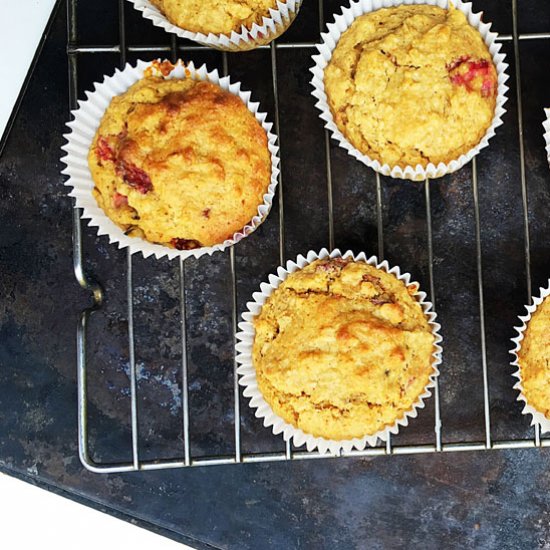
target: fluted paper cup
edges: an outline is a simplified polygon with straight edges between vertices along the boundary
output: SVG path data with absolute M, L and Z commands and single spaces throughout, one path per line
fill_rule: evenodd
M 166 17 L 150 0 L 129 0 L 137 11 L 142 12 L 143 17 L 150 20 L 156 26 L 162 28 L 167 32 L 175 34 L 180 37 L 214 48 L 227 51 L 245 51 L 253 49 L 260 45 L 268 44 L 282 34 L 291 24 L 297 15 L 303 0 L 295 0 L 277 1 L 277 9 L 269 9 L 269 17 L 263 17 L 261 26 L 255 23 L 249 28 L 242 26 L 240 32 L 233 31 L 229 34 L 206 34 L 187 30 L 172 23 Z
M 174 66 L 158 60 L 154 62 L 138 61 L 135 66 L 127 64 L 122 71 L 117 69 L 112 76 L 106 76 L 102 83 L 95 83 L 94 91 L 86 93 L 87 99 L 78 101 L 79 108 L 71 113 L 74 118 L 67 125 L 71 131 L 64 136 L 68 142 L 61 147 L 66 154 L 60 159 L 66 166 L 61 172 L 69 177 L 64 185 L 72 188 L 69 195 L 75 198 L 75 208 L 82 209 L 82 218 L 90 220 L 88 226 L 97 227 L 97 235 L 108 235 L 110 242 L 117 244 L 119 248 L 128 248 L 132 254 L 141 252 L 145 258 L 154 255 L 157 259 L 166 256 L 171 259 L 179 258 L 198 257 L 226 249 L 252 233 L 266 218 L 271 208 L 278 181 L 279 165 L 277 138 L 272 132 L 272 123 L 266 122 L 266 113 L 259 112 L 259 103 L 251 101 L 251 93 L 242 90 L 239 82 L 232 83 L 229 77 L 221 77 L 216 69 L 209 72 L 204 64 L 196 69 L 193 63 L 185 64 L 180 61 Z M 271 175 L 269 184 L 262 204 L 258 205 L 257 213 L 248 224 L 222 243 L 190 250 L 178 250 L 162 245 L 152 243 L 142 238 L 127 236 L 121 228 L 112 221 L 98 205 L 93 195 L 94 183 L 88 165 L 87 155 L 104 113 L 113 98 L 127 91 L 130 86 L 145 76 L 146 72 L 167 78 L 187 78 L 208 81 L 239 97 L 261 125 L 267 135 L 269 149 L 271 156 Z M 167 66 L 172 68 L 167 75 Z
M 510 352 L 514 358 L 512 365 L 518 369 L 512 374 L 517 380 L 514 387 L 518 392 L 517 401 L 523 402 L 524 406 L 522 410 L 523 415 L 531 416 L 531 426 L 539 425 L 542 433 L 550 432 L 550 419 L 531 405 L 527 397 L 524 393 L 520 363 L 519 362 L 519 354 L 525 334 L 525 331 L 534 313 L 546 297 L 550 296 L 550 278 L 547 287 L 539 289 L 539 296 L 533 298 L 531 305 L 526 306 L 526 315 L 519 317 L 520 326 L 514 327 L 518 335 L 512 338 L 513 348 Z
M 306 445 L 307 451 L 311 452 L 317 450 L 323 454 L 329 453 L 335 455 L 342 451 L 349 452 L 353 449 L 363 450 L 367 445 L 375 446 L 379 440 L 386 441 L 390 434 L 397 434 L 400 428 L 408 425 L 410 419 L 417 417 L 419 409 L 424 408 L 425 400 L 430 396 L 439 372 L 442 350 L 441 345 L 440 326 L 436 321 L 436 315 L 425 293 L 418 290 L 414 296 L 422 308 L 434 335 L 434 343 L 432 357 L 432 371 L 428 383 L 412 408 L 393 424 L 380 431 L 357 438 L 345 440 L 335 440 L 313 436 L 288 423 L 275 413 L 260 392 L 252 359 L 252 352 L 255 335 L 254 320 L 260 313 L 264 304 L 269 297 L 289 275 L 319 259 L 342 258 L 366 263 L 393 275 L 408 286 L 413 285 L 418 289 L 418 283 L 412 282 L 410 274 L 401 272 L 400 267 L 390 267 L 387 261 L 379 262 L 375 256 L 368 258 L 363 252 L 355 256 L 350 250 L 343 254 L 337 249 L 330 252 L 323 248 L 320 252 L 310 251 L 305 256 L 299 255 L 295 261 L 288 261 L 285 267 L 279 267 L 276 273 L 269 276 L 268 281 L 260 284 L 260 291 L 253 294 L 253 301 L 247 303 L 247 310 L 242 315 L 242 321 L 238 325 L 239 331 L 236 335 L 238 342 L 236 346 L 238 367 L 239 383 L 244 388 L 243 395 L 250 399 L 250 407 L 256 409 L 255 416 L 262 419 L 265 427 L 270 427 L 275 435 L 282 434 L 285 441 L 292 441 L 297 446 Z
M 547 159 L 550 165 L 550 109 L 546 107 L 545 112 L 546 117 L 543 124 L 544 132 L 545 147 Z
M 490 31 L 491 24 L 483 23 L 481 19 L 482 14 L 473 12 L 472 4 L 461 0 L 357 0 L 342 9 L 341 14 L 335 15 L 334 22 L 328 25 L 328 31 L 321 34 L 322 42 L 316 46 L 319 53 L 312 58 L 315 64 L 311 69 L 312 75 L 313 95 L 317 100 L 316 106 L 320 111 L 320 117 L 325 123 L 325 127 L 332 135 L 333 139 L 352 156 L 381 174 L 392 177 L 417 181 L 442 177 L 459 169 L 466 164 L 484 148 L 488 146 L 489 139 L 494 136 L 496 128 L 502 124 L 502 117 L 506 111 L 503 106 L 507 99 L 506 94 L 508 87 L 504 84 L 508 79 L 506 72 L 508 66 L 505 62 L 505 55 L 500 52 L 502 46 L 497 41 L 497 34 Z M 478 30 L 492 55 L 498 78 L 497 96 L 494 116 L 491 124 L 479 144 L 464 154 L 448 163 L 428 164 L 425 168 L 421 165 L 401 167 L 383 164 L 356 149 L 336 126 L 329 106 L 324 85 L 324 72 L 332 57 L 332 53 L 343 33 L 350 27 L 357 17 L 383 8 L 396 7 L 405 4 L 430 5 L 448 9 L 451 5 L 463 12 L 471 26 Z

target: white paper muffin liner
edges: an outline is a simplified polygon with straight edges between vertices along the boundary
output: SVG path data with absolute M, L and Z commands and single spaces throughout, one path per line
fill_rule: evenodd
M 546 107 L 545 112 L 546 118 L 543 123 L 544 133 L 545 147 L 547 159 L 550 166 L 550 109 Z
M 88 226 L 98 227 L 98 235 L 108 235 L 110 243 L 117 243 L 119 248 L 128 248 L 132 254 L 141 252 L 145 258 L 154 255 L 157 259 L 166 256 L 171 259 L 192 257 L 198 257 L 226 249 L 250 234 L 265 220 L 271 208 L 278 182 L 279 168 L 277 137 L 272 132 L 272 123 L 266 122 L 266 113 L 259 112 L 259 103 L 251 101 L 251 93 L 241 90 L 240 82 L 232 83 L 229 77 L 220 77 L 217 70 L 209 72 L 204 64 L 196 69 L 193 63 L 185 64 L 180 60 L 166 78 L 190 78 L 208 81 L 239 97 L 259 122 L 267 134 L 268 146 L 271 156 L 271 175 L 269 185 L 256 214 L 248 224 L 223 243 L 190 250 L 178 250 L 163 245 L 151 243 L 144 239 L 125 235 L 123 230 L 112 221 L 98 205 L 92 193 L 94 183 L 88 165 L 88 152 L 102 117 L 112 98 L 123 93 L 133 84 L 144 77 L 144 70 L 155 66 L 150 62 L 138 61 L 136 66 L 126 65 L 122 71 L 117 69 L 113 76 L 106 76 L 102 83 L 94 83 L 94 92 L 86 92 L 87 99 L 78 101 L 79 108 L 72 112 L 74 119 L 66 125 L 72 130 L 63 136 L 68 140 L 61 148 L 66 154 L 60 160 L 67 166 L 61 172 L 69 177 L 65 184 L 73 189 L 69 195 L 75 198 L 75 208 L 82 208 L 82 218 L 90 220 Z M 162 75 L 153 68 L 154 74 Z
M 261 26 L 255 22 L 249 30 L 243 25 L 240 32 L 234 31 L 230 34 L 206 34 L 189 31 L 179 27 L 170 22 L 161 11 L 148 0 L 129 0 L 136 10 L 141 11 L 144 18 L 151 20 L 154 25 L 161 28 L 182 38 L 189 39 L 209 47 L 227 51 L 244 51 L 253 49 L 259 45 L 267 44 L 282 34 L 290 25 L 296 17 L 303 0 L 277 0 L 277 9 L 269 9 L 270 17 L 263 17 Z
M 517 380 L 514 387 L 519 393 L 517 400 L 525 404 L 522 411 L 522 415 L 531 415 L 531 426 L 539 425 L 542 433 L 550 432 L 550 419 L 529 404 L 527 397 L 524 395 L 518 354 L 521 348 L 527 326 L 533 314 L 546 297 L 550 296 L 550 278 L 546 288 L 540 288 L 538 297 L 533 297 L 531 305 L 526 306 L 527 314 L 519 317 L 521 325 L 513 328 L 517 331 L 517 336 L 511 339 L 514 346 L 510 352 L 514 358 L 512 365 L 517 367 L 517 371 L 512 374 Z
M 331 133 L 333 138 L 352 156 L 381 174 L 397 178 L 419 181 L 429 178 L 438 178 L 461 168 L 488 145 L 489 140 L 495 133 L 495 129 L 502 124 L 502 117 L 506 111 L 503 106 L 507 99 L 506 94 L 508 88 L 505 84 L 509 77 L 505 72 L 508 66 L 505 62 L 505 55 L 500 52 L 502 45 L 496 41 L 498 35 L 490 31 L 491 24 L 481 22 L 482 13 L 473 13 L 472 4 L 459 0 L 357 0 L 351 2 L 350 7 L 344 7 L 341 14 L 334 17 L 334 22 L 328 25 L 328 32 L 321 34 L 322 43 L 316 46 L 319 53 L 312 58 L 315 64 L 311 69 L 313 76 L 311 82 L 314 88 L 313 95 L 317 100 L 316 107 L 321 111 L 320 118 L 325 121 L 325 126 Z M 493 120 L 485 135 L 477 146 L 449 163 L 429 164 L 424 169 L 421 165 L 401 167 L 382 164 L 356 149 L 339 130 L 332 116 L 324 86 L 324 71 L 341 36 L 359 16 L 382 8 L 395 7 L 404 4 L 427 4 L 447 9 L 452 5 L 464 13 L 470 24 L 480 32 L 492 56 L 498 77 L 498 90 Z
M 441 362 L 442 349 L 440 345 L 442 339 L 439 333 L 440 326 L 436 321 L 436 316 L 431 303 L 426 300 L 426 293 L 419 291 L 414 295 L 421 306 L 435 336 L 432 369 L 428 384 L 411 409 L 392 425 L 376 433 L 359 438 L 344 440 L 333 440 L 314 436 L 303 431 L 284 421 L 280 416 L 276 415 L 261 393 L 258 387 L 255 369 L 252 362 L 252 351 L 255 334 L 253 322 L 258 315 L 267 299 L 290 274 L 319 259 L 343 257 L 365 262 L 395 276 L 407 285 L 413 284 L 418 287 L 417 283 L 411 283 L 411 274 L 401 272 L 399 267 L 390 267 L 387 261 L 379 262 L 375 256 L 368 258 L 363 252 L 355 256 L 350 250 L 342 254 L 337 248 L 331 252 L 324 248 L 320 252 L 309 251 L 306 256 L 299 255 L 295 261 L 288 261 L 285 267 L 278 267 L 276 274 L 269 275 L 268 282 L 260 284 L 260 292 L 253 293 L 253 301 L 247 303 L 247 311 L 242 314 L 243 321 L 238 324 L 239 331 L 236 335 L 238 342 L 236 346 L 238 366 L 239 384 L 244 387 L 243 395 L 250 399 L 249 407 L 256 409 L 255 416 L 263 419 L 264 427 L 271 427 L 275 435 L 282 433 L 285 442 L 292 440 L 295 446 L 305 445 L 309 452 L 317 450 L 323 454 L 329 453 L 336 455 L 342 451 L 349 452 L 353 449 L 363 450 L 368 445 L 375 446 L 378 440 L 386 441 L 390 434 L 397 434 L 401 426 L 407 426 L 410 418 L 415 418 L 429 396 L 439 373 L 438 367 Z

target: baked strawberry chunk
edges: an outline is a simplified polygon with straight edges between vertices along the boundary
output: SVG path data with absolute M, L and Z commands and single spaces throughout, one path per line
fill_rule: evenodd
M 116 209 L 121 208 L 128 205 L 128 198 L 127 196 L 117 192 L 116 191 L 113 197 L 113 204 Z
M 170 243 L 173 247 L 179 250 L 189 250 L 199 248 L 202 246 L 200 242 L 196 240 L 190 239 L 177 238 L 173 238 Z
M 140 193 L 145 194 L 151 191 L 153 187 L 151 180 L 147 173 L 133 164 L 123 160 L 119 160 L 116 169 L 118 175 L 129 185 Z
M 447 64 L 447 69 L 450 73 L 452 71 L 462 64 L 470 59 L 470 56 L 464 55 L 463 55 L 451 62 L 451 63 Z
M 496 93 L 496 81 L 494 72 L 491 62 L 485 59 L 475 60 L 470 60 L 470 56 L 462 56 L 446 66 L 449 73 L 451 82 L 456 85 L 463 86 L 470 92 L 479 91 L 483 97 L 493 97 Z
M 483 82 L 481 89 L 481 95 L 484 97 L 491 97 L 495 95 L 496 93 L 496 85 L 495 81 L 491 78 L 486 78 Z
M 106 138 L 102 136 L 100 136 L 97 141 L 96 153 L 99 159 L 103 161 L 114 161 L 115 157 L 114 153 L 109 144 Z
M 132 163 L 124 159 L 124 149 L 123 144 L 127 134 L 126 130 L 122 130 L 116 137 L 117 141 L 114 150 L 110 145 L 106 137 L 102 136 L 98 137 L 96 149 L 96 154 L 101 161 L 112 161 L 116 163 L 115 170 L 118 176 L 122 178 L 124 182 L 143 194 L 150 192 L 153 188 L 151 180 L 148 174 L 143 170 Z

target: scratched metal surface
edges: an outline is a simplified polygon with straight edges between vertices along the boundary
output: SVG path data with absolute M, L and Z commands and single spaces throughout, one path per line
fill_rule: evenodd
M 297 548 L 314 546 L 393 547 L 410 545 L 512 548 L 550 546 L 548 451 L 543 449 L 230 466 L 104 476 L 87 473 L 79 463 L 76 444 L 75 330 L 78 314 L 90 298 L 74 281 L 71 264 L 71 201 L 66 198 L 58 160 L 64 122 L 68 116 L 65 5 L 61 6 L 0 161 L 0 469 L 73 493 L 96 506 L 135 518 L 198 547 L 249 548 Z M 524 232 L 513 43 L 505 43 L 512 78 L 505 124 L 477 161 L 491 419 L 494 439 L 529 437 L 533 434 L 514 399 L 508 351 L 514 321 L 527 299 Z M 443 441 L 480 441 L 485 437 L 472 165 L 431 185 L 435 297 L 446 340 L 441 378 Z M 233 423 L 231 304 L 227 253 L 186 263 L 191 449 L 195 456 L 234 452 Z M 169 262 L 134 259 L 136 353 L 138 374 L 140 452 L 143 459 L 181 455 L 181 416 L 178 265 Z M 87 269 L 105 286 L 105 307 L 91 317 L 89 334 L 91 447 L 96 461 L 131 459 L 125 271 L 127 257 L 86 228 L 83 234 Z M 328 209 L 323 131 L 309 92 L 310 50 L 278 51 L 286 257 L 328 245 Z M 550 177 L 542 136 L 543 107 L 550 103 L 550 76 L 542 68 L 550 55 L 550 39 L 520 42 L 526 178 L 533 289 L 544 283 L 550 274 L 549 235 Z M 382 179 L 384 257 L 412 273 L 427 290 L 429 284 L 425 197 L 422 185 Z M 331 145 L 336 246 L 376 253 L 378 246 L 374 174 Z M 262 227 L 236 248 L 238 309 L 279 262 L 277 206 Z M 274 119 L 268 51 L 229 55 L 229 72 L 256 96 Z M 117 7 L 113 2 L 79 4 L 80 44 L 117 44 Z M 260 425 L 242 401 L 242 446 L 245 451 L 283 450 L 283 444 Z M 544 0 L 522 0 L 519 4 L 518 32 L 550 32 L 550 8 Z M 118 54 L 80 55 L 79 94 L 119 64 Z M 317 3 L 306 0 L 299 18 L 281 41 L 315 41 L 319 33 Z M 143 21 L 128 5 L 128 44 L 166 44 L 166 35 Z M 414 423 L 395 439 L 405 443 L 433 442 L 433 400 Z M 512 1 L 476 1 L 499 33 L 512 34 Z M 218 52 L 185 53 L 182 57 L 222 68 Z M 326 2 L 325 14 L 335 12 L 339 2 Z

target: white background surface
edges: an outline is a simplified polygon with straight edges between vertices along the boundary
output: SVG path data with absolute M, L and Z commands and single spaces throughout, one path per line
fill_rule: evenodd
M 0 548 L 6 549 L 105 550 L 115 549 L 156 550 L 184 549 L 189 548 L 158 535 L 5 475 L 0 474 Z M 0 114 L 0 137 L 3 133 L 48 19 L 55 0 L 0 0 Z
M 0 516 L 1 520 L 0 545 L 4 550 L 29 550 L 33 549 L 72 550 L 180 550 L 187 547 L 143 529 L 74 502 L 16 479 L 0 474 Z
M 0 67 L 0 137 L 2 134 L 22 85 L 55 1 L 56 0 L 0 0 Z

